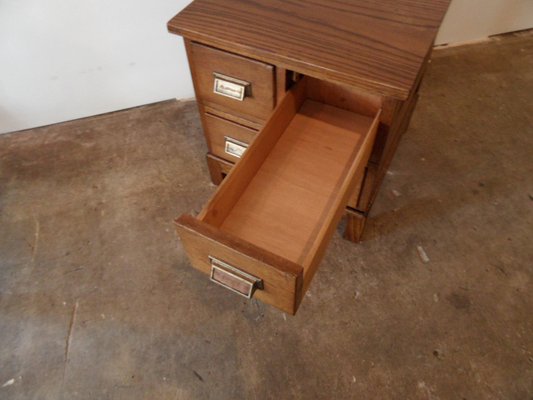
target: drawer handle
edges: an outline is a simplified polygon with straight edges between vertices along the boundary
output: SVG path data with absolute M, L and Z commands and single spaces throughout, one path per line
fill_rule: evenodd
M 251 83 L 234 78 L 218 73 L 214 73 L 214 93 L 220 95 L 234 99 L 240 101 L 244 101 L 245 97 L 248 96 L 251 90 Z
M 230 137 L 225 137 L 225 153 L 226 153 L 237 158 L 241 158 L 244 154 L 248 147 L 249 146 L 245 143 L 241 142 Z
M 263 289 L 263 280 L 248 274 L 224 262 L 213 257 L 209 256 L 211 264 L 211 271 L 210 280 L 215 283 L 224 287 L 229 290 L 242 296 L 248 299 L 251 299 L 256 289 Z

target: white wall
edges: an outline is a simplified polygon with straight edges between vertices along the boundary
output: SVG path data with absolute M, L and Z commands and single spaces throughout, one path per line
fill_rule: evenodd
M 86 1 L 64 0 L 0 0 L 0 133 L 24 129 L 94 115 L 172 98 L 191 98 L 194 94 L 181 38 L 167 32 L 165 23 L 191 0 L 92 0 Z M 533 27 L 533 0 L 454 0 L 438 38 L 437 43 L 463 42 L 482 38 L 492 34 Z
M 191 0 L 92 0 L 86 1 L 64 0 L 0 0 L 0 133 L 29 128 L 136 106 L 172 98 L 189 98 L 195 96 L 181 38 L 167 33 L 166 22 Z
M 453 0 L 442 26 L 435 44 L 460 43 L 479 40 L 492 35 L 526 29 L 533 27 L 533 0 Z

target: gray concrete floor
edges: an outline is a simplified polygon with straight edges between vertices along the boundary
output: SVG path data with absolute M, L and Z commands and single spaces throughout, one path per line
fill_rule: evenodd
M 412 125 L 401 145 L 378 199 L 363 243 L 357 246 L 343 240 L 338 231 L 296 318 L 254 301 L 247 302 L 214 285 L 191 268 L 175 235 L 172 220 L 181 214 L 201 207 L 213 192 L 204 160 L 205 149 L 195 103 L 168 102 L 0 137 L 0 399 L 533 399 L 533 212 L 533 35 L 507 36 L 488 43 L 436 51 Z M 423 262 L 419 249 L 423 249 L 430 260 Z

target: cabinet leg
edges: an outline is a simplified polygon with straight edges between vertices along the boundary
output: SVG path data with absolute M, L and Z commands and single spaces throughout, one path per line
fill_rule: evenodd
M 223 180 L 229 173 L 234 164 L 208 153 L 206 159 L 207 157 L 207 162 L 209 171 L 213 184 L 217 185 L 217 186 L 221 184 Z
M 360 212 L 351 209 L 347 209 L 346 212 L 347 222 L 344 234 L 344 238 L 355 243 L 359 243 L 361 241 L 367 219 L 367 216 Z

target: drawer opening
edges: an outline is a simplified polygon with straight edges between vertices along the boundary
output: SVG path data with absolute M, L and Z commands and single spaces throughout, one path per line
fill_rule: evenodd
M 261 132 L 257 135 L 239 163 L 233 169 L 194 222 L 188 215 L 177 220 L 180 235 L 191 259 L 197 268 L 208 271 L 208 257 L 216 257 L 235 264 L 245 272 L 264 279 L 264 289 L 256 291 L 258 298 L 290 313 L 294 313 L 313 276 L 348 202 L 366 167 L 379 122 L 379 109 L 371 116 L 340 108 L 323 101 L 316 93 L 316 85 L 305 77 L 291 89 L 277 107 Z M 205 243 L 200 246 L 194 242 L 201 239 Z
M 289 260 L 305 267 L 310 265 L 321 228 L 327 225 L 332 217 L 331 212 L 335 207 L 344 188 L 364 137 L 360 132 L 368 132 L 372 125 L 372 119 L 308 99 L 303 104 L 230 211 L 224 220 L 213 220 L 221 230 L 243 238 L 258 246 L 274 252 Z

